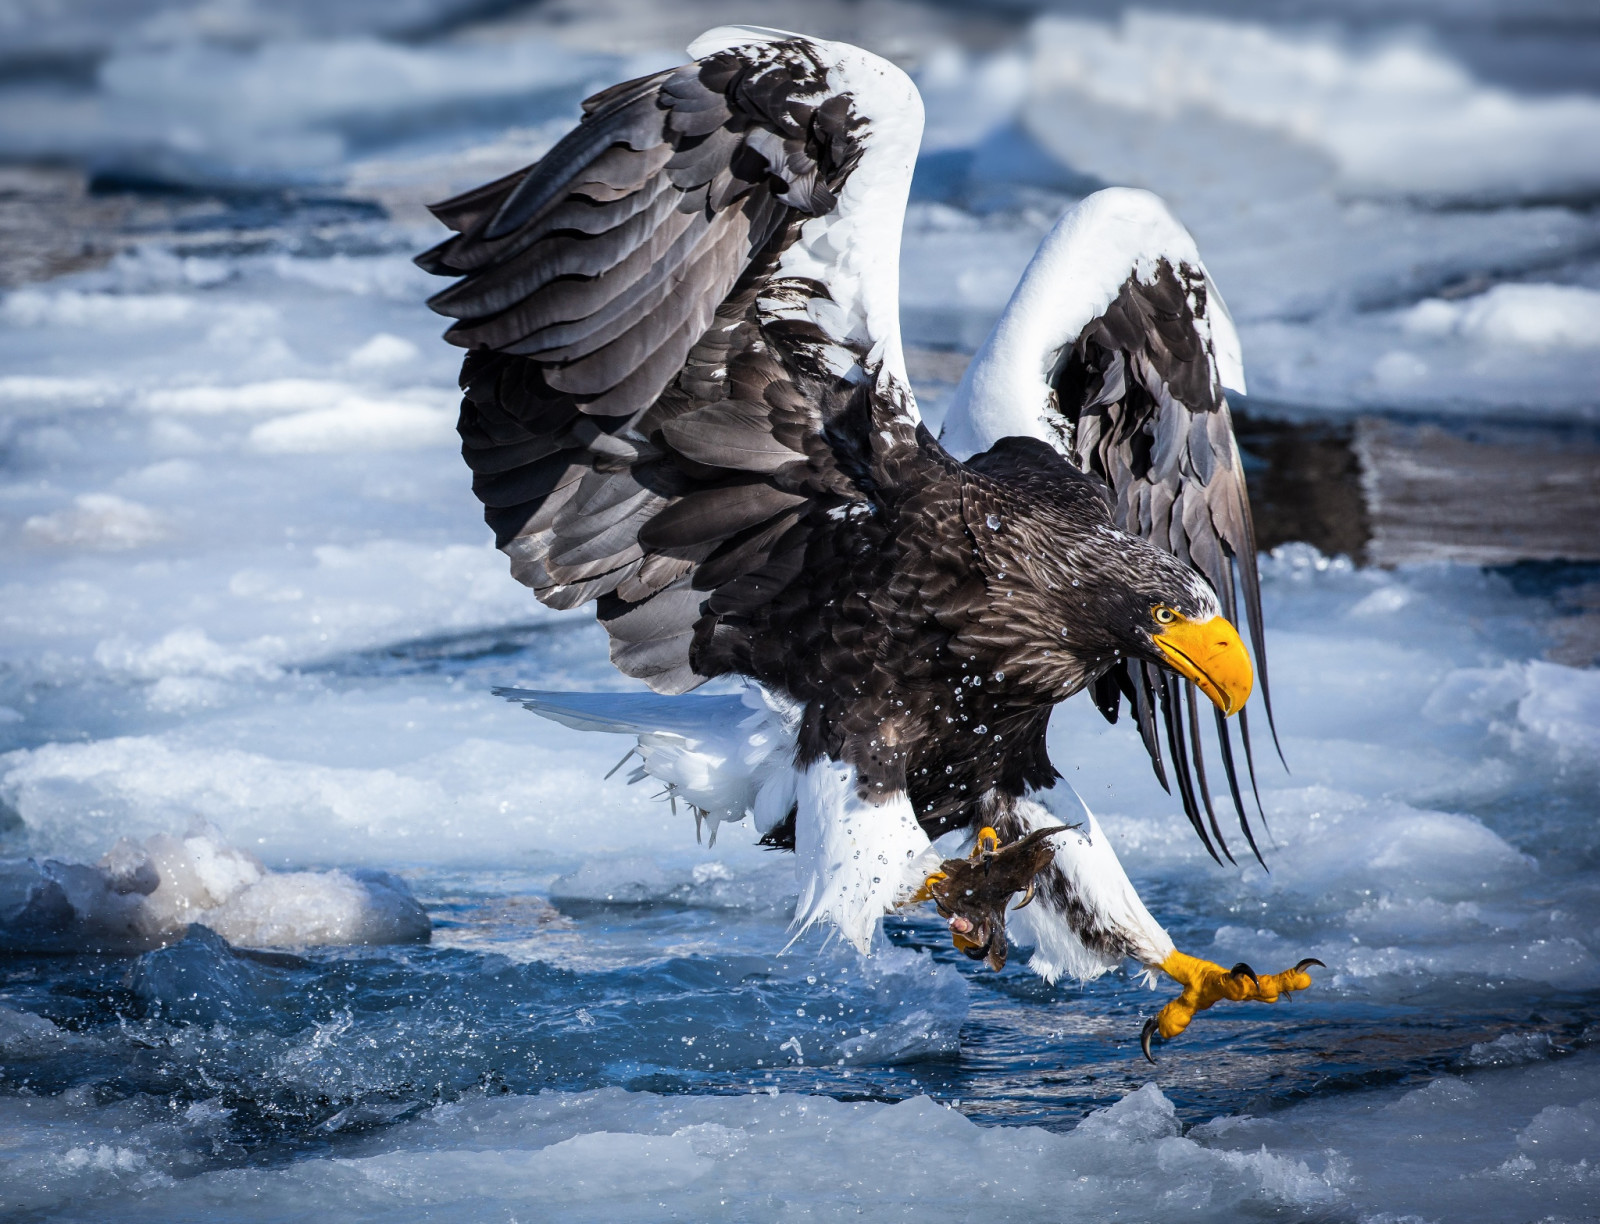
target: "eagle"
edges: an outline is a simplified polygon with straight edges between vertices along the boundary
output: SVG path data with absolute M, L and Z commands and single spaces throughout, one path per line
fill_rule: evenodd
M 939 439 L 922 422 L 907 373 L 897 310 L 900 238 L 922 126 L 921 98 L 901 69 L 852 45 L 733 25 L 696 39 L 687 65 L 618 84 L 587 99 L 581 121 L 538 162 L 432 208 L 453 235 L 417 258 L 422 268 L 455 281 L 429 300 L 464 355 L 459 430 L 474 489 L 514 576 L 553 609 L 593 603 L 616 667 L 652 691 L 598 694 L 499 691 L 569 726 L 634 736 L 635 778 L 655 777 L 712 829 L 749 820 L 762 844 L 794 852 L 799 886 L 795 934 L 824 921 L 865 954 L 884 913 L 931 899 L 961 950 L 998 968 L 1014 936 L 1041 977 L 1091 979 L 1130 960 L 1182 987 L 1142 1031 L 1144 1054 L 1218 1000 L 1272 1000 L 1309 986 L 1308 964 L 1267 976 L 1183 954 L 1139 898 L 1103 831 L 1048 758 L 1045 731 L 1054 705 L 1085 690 L 1111 721 L 1126 701 L 1164 786 L 1163 737 L 1187 816 L 1210 852 L 1230 857 L 1205 778 L 1197 692 L 1214 706 L 1231 797 L 1253 850 L 1225 717 L 1239 715 L 1266 663 L 1250 510 L 1224 389 L 1244 390 L 1238 335 L 1186 229 L 1148 192 L 1111 188 L 1084 199 L 1047 236 L 956 393 Z M 1234 627 L 1241 594 L 1258 665 Z M 734 691 L 689 695 L 718 676 Z

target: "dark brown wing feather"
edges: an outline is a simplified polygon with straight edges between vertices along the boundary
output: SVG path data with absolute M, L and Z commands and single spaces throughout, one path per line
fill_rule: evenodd
M 1208 283 L 1204 270 L 1160 259 L 1151 278 L 1131 275 L 1107 309 L 1087 326 L 1063 356 L 1053 384 L 1075 461 L 1110 487 L 1116 525 L 1172 552 L 1205 574 L 1219 594 L 1225 615 L 1234 620 L 1240 592 L 1269 721 L 1272 717 L 1254 533 L 1247 493 L 1228 406 L 1205 336 L 1208 319 Z M 1159 706 L 1184 808 L 1210 853 L 1231 857 L 1217 821 L 1206 781 L 1193 699 L 1180 697 L 1181 682 L 1131 662 L 1099 679 L 1093 692 L 1098 707 L 1114 722 L 1122 699 L 1129 700 L 1159 780 L 1169 785 L 1153 717 Z M 1225 771 L 1244 835 L 1260 859 L 1240 793 L 1227 724 L 1217 715 Z M 1253 788 L 1254 772 L 1247 718 L 1241 713 L 1241 731 Z
M 711 55 L 695 64 L 619 85 L 589 100 L 581 124 L 532 167 L 442 204 L 433 211 L 458 233 L 417 260 L 427 270 L 461 278 L 429 303 L 455 320 L 446 337 L 466 348 L 460 433 L 477 494 L 517 577 L 555 608 L 596 600 L 618 667 L 662 692 L 681 692 L 726 669 L 752 666 L 754 621 L 806 622 L 796 611 L 821 595 L 799 575 L 859 546 L 867 509 L 876 486 L 868 469 L 888 443 L 915 449 L 913 417 L 878 388 L 861 349 L 830 337 L 791 308 L 828 291 L 823 285 L 778 277 L 777 262 L 807 219 L 828 213 L 861 154 L 865 127 L 802 40 Z

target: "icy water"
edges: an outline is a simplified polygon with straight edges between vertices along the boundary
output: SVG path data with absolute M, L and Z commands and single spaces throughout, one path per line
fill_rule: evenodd
M 418 3 L 0 10 L 0 155 L 55 163 L 9 170 L 0 340 L 0 1212 L 14 1219 L 757 1220 L 821 1219 L 1580 1220 L 1600 1217 L 1600 566 L 1527 508 L 1587 505 L 1600 411 L 1600 94 L 1586 73 L 1600 30 L 1578 7 L 1311 6 L 1277 25 L 1243 3 L 1180 17 L 1083 5 L 1046 16 L 892 4 L 796 10 L 604 5 L 484 10 Z M 736 825 L 697 846 L 691 819 L 607 772 L 627 745 L 558 728 L 489 695 L 492 686 L 622 687 L 591 618 L 540 609 L 491 548 L 453 443 L 455 362 L 408 256 L 434 239 L 421 204 L 537 157 L 596 86 L 667 63 L 697 30 L 733 16 L 859 37 L 915 71 L 931 119 L 903 259 L 912 366 L 929 419 L 1059 209 L 1101 182 L 1136 182 L 1166 193 L 1195 232 L 1241 326 L 1252 390 L 1246 457 L 1280 541 L 1263 566 L 1276 706 L 1289 772 L 1257 745 L 1269 867 L 1213 865 L 1152 777 L 1134 732 L 1071 702 L 1053 720 L 1051 754 L 1101 820 L 1149 905 L 1186 951 L 1272 971 L 1312 955 L 1328 965 L 1294 1004 L 1213 1009 L 1147 1065 L 1136 1036 L 1165 996 L 1126 976 L 1046 987 L 1017 949 L 1003 974 L 974 969 L 923 915 L 890 920 L 871 959 L 810 936 L 787 950 L 793 873 Z M 1492 474 L 1516 466 L 1516 506 L 1497 505 L 1492 483 L 1429 520 L 1417 490 L 1450 469 Z M 1477 504 L 1499 527 L 1483 553 L 1454 526 Z

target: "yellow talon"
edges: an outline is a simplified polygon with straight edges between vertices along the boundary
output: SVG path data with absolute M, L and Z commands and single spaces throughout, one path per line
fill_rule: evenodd
M 1153 1036 L 1170 1039 L 1184 1031 L 1197 1013 L 1222 1000 L 1274 1003 L 1278 998 L 1309 987 L 1313 982 L 1306 970 L 1312 964 L 1323 968 L 1323 962 L 1314 958 L 1304 959 L 1293 968 L 1274 975 L 1258 976 L 1245 964 L 1237 964 L 1232 969 L 1174 950 L 1159 967 L 1184 988 L 1180 996 L 1168 1002 L 1157 1015 L 1146 1022 L 1141 1037 L 1141 1046 L 1146 1058 L 1155 1062 L 1149 1046 Z
M 973 849 L 969 855 L 969 861 L 976 861 L 985 854 L 993 854 L 998 852 L 1000 843 L 998 835 L 992 827 L 985 826 L 978 832 Z M 924 882 L 915 893 L 902 904 L 909 905 L 917 904 L 935 899 L 932 890 L 934 885 L 949 878 L 947 873 L 941 870 L 932 873 L 925 878 Z M 960 947 L 961 941 L 957 936 L 956 944 Z
M 923 883 L 918 889 L 904 904 L 909 905 L 922 903 L 934 899 L 932 889 L 934 885 L 948 878 L 946 873 L 942 871 L 935 871 L 926 877 Z

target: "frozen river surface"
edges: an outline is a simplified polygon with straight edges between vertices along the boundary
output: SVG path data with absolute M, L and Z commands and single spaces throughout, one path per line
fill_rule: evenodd
M 1139 1025 L 1163 1000 L 1126 976 L 1046 987 L 1017 955 L 1002 974 L 972 969 L 930 917 L 893 918 L 871 959 L 809 937 L 783 952 L 795 893 L 790 865 L 733 825 L 700 847 L 690 817 L 605 774 L 627 745 L 544 723 L 489 694 L 490 687 L 621 688 L 590 615 L 542 610 L 491 548 L 453 440 L 455 362 L 408 256 L 434 237 L 418 205 L 537 157 L 593 87 L 674 61 L 673 46 L 731 13 L 537 9 L 477 24 L 422 1 L 380 6 L 111 6 L 96 21 L 32 17 L 0 68 L 0 154 L 66 156 L 101 185 L 75 205 L 112 257 L 0 295 L 0 1215 L 29 1220 L 1257 1219 L 1499 1221 L 1600 1219 L 1600 572 L 1593 564 L 1359 566 L 1291 543 L 1263 562 L 1283 771 L 1258 749 L 1270 868 L 1214 866 L 1151 776 L 1134 732 L 1073 701 L 1053 721 L 1050 752 L 1105 826 L 1150 906 L 1187 952 L 1274 970 L 1313 955 L 1329 967 L 1293 1005 L 1213 1009 L 1151 1067 L 1138 1056 Z M 1247 3 L 1206 16 L 966 17 L 888 4 L 816 12 L 903 57 L 928 96 L 930 124 L 903 261 L 909 336 L 930 419 L 1044 228 L 1079 193 L 1105 181 L 1160 189 L 1194 230 L 1242 328 L 1257 412 L 1329 421 L 1397 410 L 1436 423 L 1541 422 L 1593 449 L 1600 394 L 1600 94 L 1581 92 L 1600 31 L 1557 3 L 1525 27 L 1401 5 L 1392 29 L 1363 6 L 1309 8 L 1305 27 L 1255 25 Z

